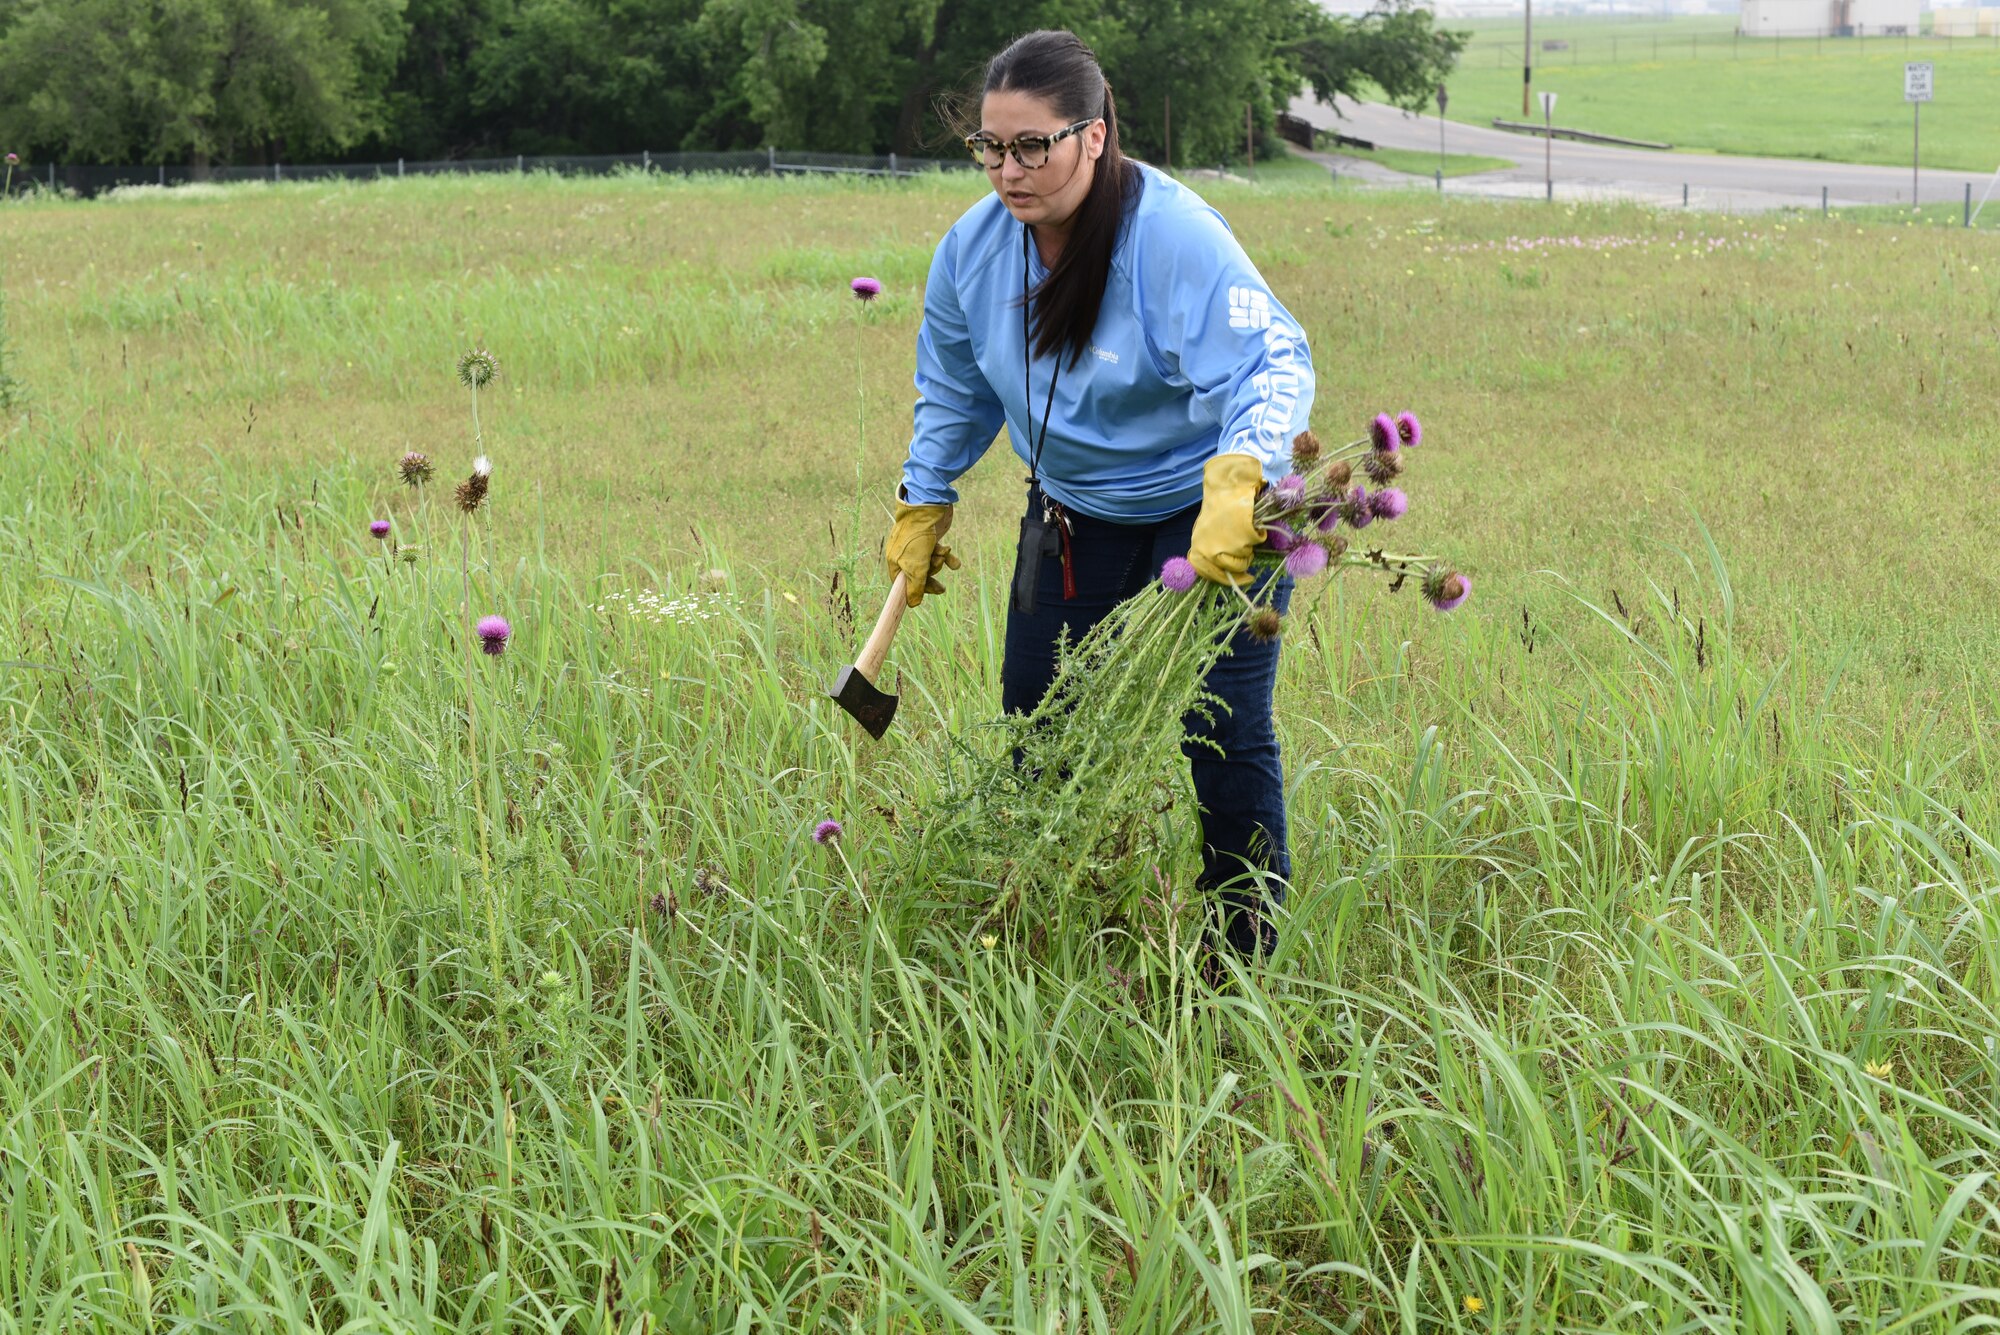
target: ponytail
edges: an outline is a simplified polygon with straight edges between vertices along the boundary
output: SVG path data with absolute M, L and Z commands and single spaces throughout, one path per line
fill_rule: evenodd
M 1114 95 L 1092 51 L 1068 31 L 1046 30 L 1023 35 L 988 63 L 984 92 L 1015 91 L 1047 99 L 1067 121 L 1102 117 L 1106 132 L 1089 191 L 1079 208 L 1060 257 L 1030 297 L 1033 349 L 1038 357 L 1065 354 L 1073 367 L 1089 346 L 1109 280 L 1114 249 L 1126 214 L 1144 189 L 1140 168 L 1121 154 Z

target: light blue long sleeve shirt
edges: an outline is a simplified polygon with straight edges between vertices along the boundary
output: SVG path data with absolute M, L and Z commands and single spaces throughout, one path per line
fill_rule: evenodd
M 986 195 L 955 223 L 936 248 L 917 342 L 915 423 L 901 493 L 912 503 L 954 503 L 954 482 L 986 453 L 1003 422 L 1024 465 L 1059 359 L 1061 367 L 1038 471 L 1045 491 L 1065 506 L 1110 522 L 1151 523 L 1199 501 L 1204 463 L 1220 452 L 1254 455 L 1273 481 L 1287 472 L 1291 439 L 1307 425 L 1315 385 L 1307 342 L 1296 320 L 1275 298 L 1216 210 L 1172 178 L 1143 165 L 1144 187 L 1120 234 L 1091 346 L 1074 366 L 1061 358 L 1035 358 L 1028 376 L 1020 304 L 1024 262 L 1031 287 L 1047 274 L 1035 246 L 1023 254 L 1022 228 L 997 195 Z

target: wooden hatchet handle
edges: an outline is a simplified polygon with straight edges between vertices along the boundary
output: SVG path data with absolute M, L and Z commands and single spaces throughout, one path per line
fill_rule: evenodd
M 872 684 L 876 681 L 907 608 L 906 575 L 900 571 L 895 578 L 884 606 L 873 629 L 854 664 L 855 668 Z

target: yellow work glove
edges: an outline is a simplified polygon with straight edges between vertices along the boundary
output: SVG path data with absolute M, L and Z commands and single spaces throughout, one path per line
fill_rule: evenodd
M 1204 467 L 1202 504 L 1193 527 L 1188 560 L 1203 578 L 1216 583 L 1246 584 L 1253 549 L 1264 539 L 1266 532 L 1254 523 L 1254 504 L 1264 483 L 1261 461 L 1242 453 L 1226 453 L 1211 458 Z
M 913 505 L 899 500 L 896 504 L 893 525 L 885 544 L 887 573 L 892 581 L 898 572 L 907 576 L 906 593 L 908 607 L 916 608 L 926 593 L 943 593 L 944 587 L 935 576 L 944 568 L 959 569 L 962 563 L 940 540 L 951 526 L 953 506 L 938 504 Z

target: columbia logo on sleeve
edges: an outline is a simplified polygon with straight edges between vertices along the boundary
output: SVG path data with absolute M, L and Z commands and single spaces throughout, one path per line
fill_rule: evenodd
M 1267 292 L 1253 288 L 1233 286 L 1228 289 L 1229 324 L 1232 329 L 1267 329 L 1271 322 L 1270 302 Z

